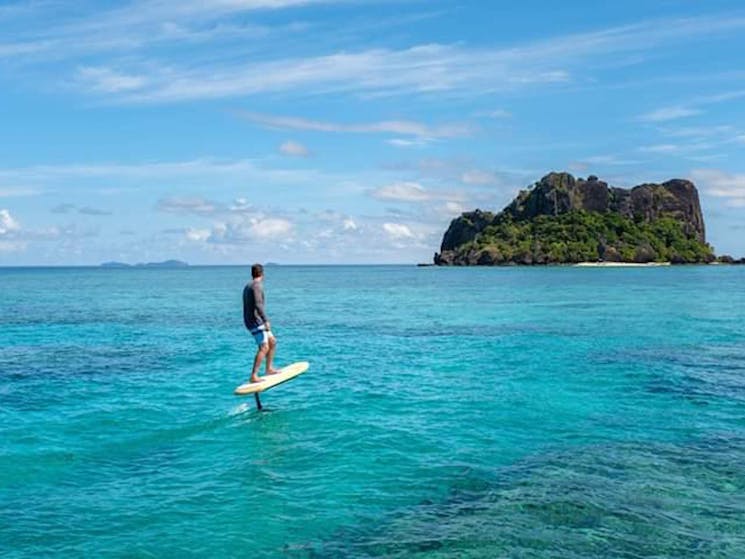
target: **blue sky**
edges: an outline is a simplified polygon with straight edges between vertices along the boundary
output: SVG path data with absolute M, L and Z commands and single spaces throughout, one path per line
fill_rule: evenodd
M 595 174 L 619 187 L 677 177 L 693 179 L 700 191 L 709 239 L 719 253 L 745 254 L 745 8 L 740 1 L 708 0 L 521 2 L 422 0 L 204 0 L 108 2 L 39 1 L 0 3 L 0 265 L 93 264 L 108 260 L 132 262 L 178 258 L 194 263 L 365 263 L 430 261 L 450 220 L 466 209 L 502 209 L 518 191 L 552 170 L 567 170 L 580 177 Z

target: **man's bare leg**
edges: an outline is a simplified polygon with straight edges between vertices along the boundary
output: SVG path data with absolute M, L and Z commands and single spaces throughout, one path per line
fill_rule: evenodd
M 270 375 L 274 374 L 281 372 L 273 367 L 273 361 L 276 350 L 277 343 L 275 338 L 273 336 L 269 338 L 269 348 L 267 356 L 266 367 L 266 374 Z
M 254 383 L 259 382 L 262 380 L 258 375 L 262 362 L 266 356 L 269 349 L 268 344 L 262 344 L 257 351 L 254 361 L 253 367 L 250 379 L 250 382 Z

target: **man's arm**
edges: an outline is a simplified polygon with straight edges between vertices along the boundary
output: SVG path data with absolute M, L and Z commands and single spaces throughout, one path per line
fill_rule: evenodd
M 265 324 L 269 324 L 269 321 L 266 315 L 264 307 L 264 293 L 262 288 L 259 284 L 254 284 L 253 288 L 254 294 L 254 299 L 256 312 L 261 319 Z

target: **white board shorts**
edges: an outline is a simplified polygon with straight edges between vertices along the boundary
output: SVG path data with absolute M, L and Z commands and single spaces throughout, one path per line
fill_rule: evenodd
M 265 324 L 261 324 L 255 328 L 249 330 L 257 344 L 260 347 L 265 344 L 268 344 L 270 339 L 275 339 L 274 335 L 270 330 L 266 330 Z

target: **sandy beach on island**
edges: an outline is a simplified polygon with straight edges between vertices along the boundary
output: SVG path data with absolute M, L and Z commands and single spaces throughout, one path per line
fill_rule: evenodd
M 582 262 L 573 265 L 576 267 L 652 267 L 669 266 L 671 262 L 660 262 L 640 263 L 618 262 Z

